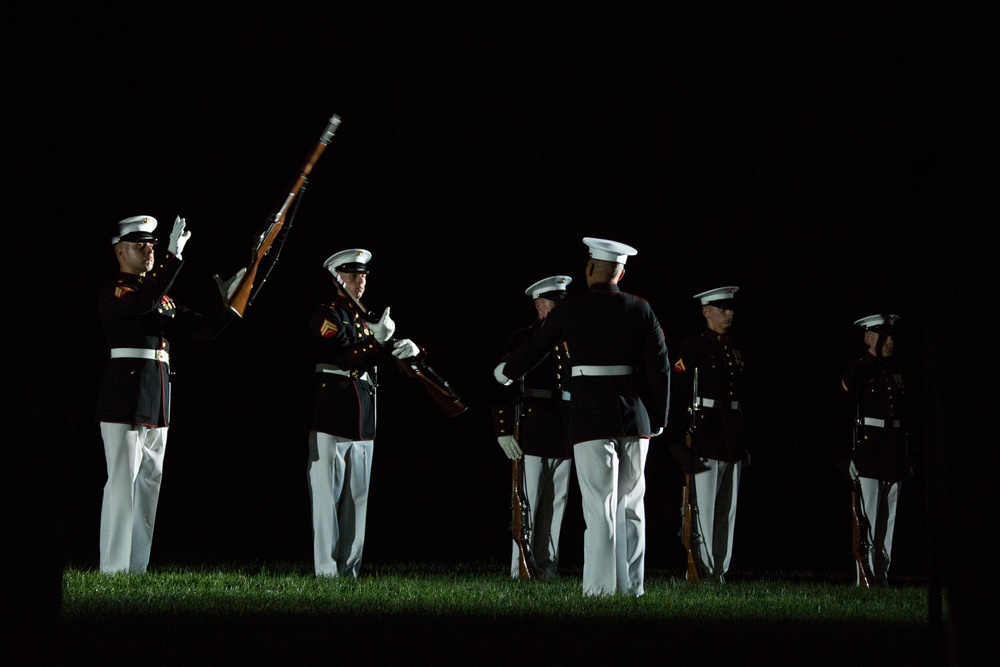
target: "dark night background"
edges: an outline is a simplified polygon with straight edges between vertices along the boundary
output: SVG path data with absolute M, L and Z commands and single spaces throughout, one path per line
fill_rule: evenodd
M 986 51 L 984 18 L 952 9 L 920 14 L 894 3 L 878 2 L 782 10 L 761 6 L 594 10 L 569 14 L 543 9 L 370 12 L 296 2 L 249 10 L 241 4 L 127 12 L 5 7 L 11 18 L 5 63 L 8 174 L 6 254 L 14 259 L 6 321 L 15 375 L 4 374 L 15 429 L 4 483 L 16 557 L 31 575 L 18 581 L 36 600 L 59 594 L 45 576 L 68 565 L 96 569 L 104 455 L 93 408 L 107 352 L 97 315 L 97 291 L 117 271 L 108 242 L 121 218 L 150 213 L 165 243 L 175 214 L 186 218 L 192 235 L 173 297 L 197 306 L 214 273 L 229 276 L 248 260 L 251 244 L 282 201 L 332 113 L 343 123 L 314 170 L 278 263 L 256 302 L 214 342 L 172 340 L 175 404 L 151 566 L 245 562 L 312 563 L 305 448 L 311 374 L 304 329 L 309 313 L 331 290 L 321 262 L 336 250 L 361 246 L 374 252 L 365 303 L 376 311 L 389 304 L 400 335 L 417 340 L 470 409 L 446 419 L 420 388 L 383 366 L 366 562 L 506 562 L 509 552 L 509 465 L 489 431 L 490 372 L 509 332 L 535 316 L 524 288 L 557 272 L 575 277 L 569 291 L 584 290 L 585 236 L 611 238 L 637 247 L 621 287 L 649 300 L 673 349 L 704 325 L 692 294 L 720 285 L 740 285 L 734 330 L 749 361 L 755 441 L 741 491 L 732 574 L 766 571 L 819 572 L 848 580 L 851 574 L 847 480 L 836 467 L 839 370 L 862 351 L 854 319 L 885 310 L 901 314 L 898 348 L 921 419 L 910 434 L 922 455 L 918 474 L 902 493 L 892 573 L 900 580 L 951 581 L 959 596 L 975 593 L 953 544 L 975 555 L 995 503 L 995 449 L 979 438 L 992 393 L 972 388 L 996 376 L 986 336 L 997 323 L 989 257 L 997 215 L 981 208 L 980 196 L 996 182 L 985 164 L 996 153 L 996 60 Z M 684 560 L 677 536 L 681 475 L 655 439 L 647 465 L 647 568 L 682 575 Z M 582 566 L 582 521 L 575 487 L 561 546 L 567 568 Z

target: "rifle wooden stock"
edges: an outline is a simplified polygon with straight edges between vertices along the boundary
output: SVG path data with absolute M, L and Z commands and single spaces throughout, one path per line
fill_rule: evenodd
M 458 394 L 453 391 L 448 382 L 427 365 L 425 358 L 421 355 L 407 359 L 394 358 L 398 366 L 405 376 L 418 381 L 447 416 L 455 416 L 464 412 L 467 408 L 462 402 Z M 336 272 L 332 272 L 333 278 L 343 292 L 360 314 L 362 318 L 370 322 L 377 322 L 379 317 L 370 312 L 350 290 Z M 383 345 L 388 345 L 396 338 L 392 338 Z
M 273 222 L 269 227 L 268 232 L 257 245 L 252 259 L 240 283 L 236 288 L 229 300 L 229 309 L 239 316 L 243 316 L 249 304 L 260 262 L 268 252 L 281 226 Z
M 270 250 L 285 224 L 287 213 L 293 201 L 304 190 L 311 172 L 316 163 L 331 140 L 340 123 L 340 117 L 334 114 L 329 121 L 317 144 L 303 166 L 296 180 L 279 209 L 273 216 L 268 228 L 259 238 L 251 254 L 251 260 L 240 283 L 235 289 L 228 301 L 229 308 L 241 318 L 255 295 L 255 286 L 259 289 L 260 285 L 256 285 L 259 266 Z
M 462 402 L 460 398 L 450 387 L 447 382 L 438 376 L 426 363 L 424 359 L 415 357 L 408 359 L 396 359 L 396 363 L 404 375 L 420 382 L 429 395 L 447 416 L 455 416 L 465 411 L 466 407 Z
M 701 573 L 697 557 L 694 552 L 694 510 L 692 500 L 693 473 L 685 471 L 685 480 L 682 492 L 682 516 L 681 539 L 686 553 L 687 567 L 687 577 L 689 581 L 697 582 L 701 580 Z M 686 434 L 686 444 L 690 449 L 690 434 Z
M 859 480 L 854 479 L 852 490 L 852 517 L 853 529 L 852 550 L 859 574 L 858 579 L 859 587 L 870 588 L 874 583 L 874 574 L 871 568 L 869 557 L 872 547 L 868 537 L 870 528 L 870 524 L 864 512 L 862 504 L 862 495 Z
M 523 464 L 523 457 L 512 460 L 512 484 L 511 507 L 512 515 L 511 534 L 519 552 L 518 563 L 518 575 L 520 580 L 530 580 L 536 578 L 538 574 L 538 568 L 531 549 L 531 523 L 530 506 L 525 493 L 525 474 Z
M 682 516 L 681 539 L 686 553 L 687 565 L 687 580 L 697 582 L 702 578 L 698 559 L 700 555 L 696 556 L 694 552 L 694 508 L 692 500 L 693 490 L 693 474 L 689 469 L 685 469 L 685 480 L 682 492 Z M 693 448 L 693 436 L 698 426 L 698 412 L 700 408 L 698 368 L 695 366 L 693 373 L 692 402 L 688 409 L 690 417 L 689 427 L 684 438 L 684 442 L 689 454 L 689 465 L 694 461 Z
M 869 537 L 871 527 L 863 506 L 863 496 L 860 479 L 852 475 L 852 549 L 858 573 L 858 585 L 867 589 L 874 585 L 875 579 L 869 559 L 872 547 Z M 860 402 L 856 395 L 855 416 L 852 437 L 852 462 L 853 460 L 853 449 L 858 441 L 858 427 L 861 422 L 860 414 Z

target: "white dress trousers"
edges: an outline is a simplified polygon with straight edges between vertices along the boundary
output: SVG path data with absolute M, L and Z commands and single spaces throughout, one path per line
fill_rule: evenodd
M 315 573 L 319 576 L 344 576 L 357 577 L 360 570 L 365 537 L 366 521 L 374 444 L 372 440 L 353 441 L 313 430 L 309 437 L 310 456 L 308 470 L 308 478 L 312 510 Z
M 572 458 L 549 458 L 526 455 L 522 459 L 525 476 L 525 492 L 530 508 L 532 538 L 530 547 L 536 564 L 545 577 L 556 577 L 558 567 L 560 534 L 567 501 L 572 463 Z M 519 550 L 512 537 L 511 578 L 519 577 Z
M 583 592 L 587 596 L 610 595 L 630 595 L 638 597 L 644 594 L 645 520 L 644 504 L 645 484 L 644 472 L 650 439 L 636 436 L 618 438 L 584 441 L 574 445 L 574 455 L 581 492 L 582 508 L 585 522 L 584 543 Z
M 700 555 L 704 576 L 707 580 L 724 582 L 724 576 L 729 569 L 733 551 L 733 542 L 737 509 L 738 492 L 742 466 L 742 462 L 726 462 L 713 459 L 703 458 L 699 460 L 708 468 L 694 474 L 694 505 L 696 509 L 696 525 L 699 538 Z
M 156 512 L 162 477 L 164 457 L 168 428 L 116 423 L 101 422 L 100 426 L 106 455 L 107 475 L 103 496 L 100 530 L 100 571 L 107 573 L 126 572 L 145 573 L 149 560 Z
M 883 585 L 887 583 L 890 563 L 895 520 L 901 482 L 889 482 L 867 477 L 860 477 L 862 509 L 869 522 L 868 540 L 872 547 L 869 556 L 869 564 L 876 584 Z M 856 583 L 860 584 L 860 568 L 856 567 Z

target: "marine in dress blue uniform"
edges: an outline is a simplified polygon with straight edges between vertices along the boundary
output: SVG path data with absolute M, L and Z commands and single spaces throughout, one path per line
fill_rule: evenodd
M 868 519 L 869 527 L 868 543 L 872 545 L 868 560 L 877 585 L 887 585 L 897 507 L 902 483 L 913 475 L 913 461 L 908 443 L 906 388 L 901 371 L 894 357 L 894 327 L 899 318 L 896 314 L 878 314 L 855 320 L 855 326 L 862 328 L 866 353 L 845 368 L 841 376 L 841 385 L 848 397 L 853 425 L 852 453 L 850 467 L 851 476 L 860 481 L 862 510 Z M 858 567 L 856 582 L 860 584 L 860 571 Z
M 494 431 L 503 450 L 510 459 L 523 458 L 526 497 L 530 508 L 531 534 L 530 548 L 540 574 L 549 578 L 557 576 L 561 528 L 567 502 L 572 466 L 572 458 L 568 428 L 569 392 L 564 388 L 569 376 L 564 347 L 561 343 L 555 345 L 540 363 L 517 382 L 500 388 L 493 407 Z M 500 361 L 507 361 L 513 352 L 526 345 L 543 326 L 548 315 L 567 294 L 566 289 L 572 281 L 571 276 L 555 275 L 535 282 L 524 291 L 532 299 L 538 316 L 530 325 L 513 332 L 504 348 Z M 511 577 L 519 577 L 519 551 L 517 544 L 512 543 Z
M 744 393 L 743 389 L 744 357 L 728 333 L 734 317 L 736 286 L 726 286 L 693 295 L 699 301 L 707 327 L 699 334 L 684 341 L 672 369 L 674 414 L 686 412 L 694 419 L 685 423 L 678 418 L 671 424 L 668 435 L 675 458 L 687 472 L 693 473 L 692 507 L 694 512 L 694 538 L 698 545 L 696 556 L 702 577 L 707 581 L 724 582 L 732 560 L 740 480 L 743 466 L 749 461 L 744 424 Z M 690 432 L 690 451 L 684 439 Z
M 100 571 L 145 573 L 149 561 L 171 411 L 170 336 L 181 335 L 207 339 L 214 338 L 232 318 L 223 293 L 216 309 L 205 315 L 177 305 L 168 294 L 183 264 L 182 250 L 191 234 L 186 228 L 186 220 L 176 217 L 167 251 L 157 258 L 154 252 L 156 219 L 146 215 L 122 219 L 112 243 L 121 272 L 103 287 L 99 300 L 100 317 L 110 351 L 97 402 L 96 417 L 100 424 L 107 462 L 107 479 L 103 494 L 100 534 Z M 225 292 L 242 276 L 242 272 L 220 286 Z
M 324 263 L 324 268 L 344 282 L 332 300 L 316 307 L 308 323 L 315 361 L 315 391 L 309 438 L 308 482 L 312 509 L 315 575 L 358 577 L 362 562 L 376 425 L 377 360 L 382 350 L 390 347 L 394 356 L 403 360 L 423 353 L 418 346 L 408 339 L 392 340 L 395 327 L 387 307 L 378 322 L 368 323 L 343 289 L 350 289 L 355 299 L 360 299 L 366 285 L 371 252 L 355 247 L 333 254 Z
M 590 254 L 586 267 L 588 291 L 567 297 L 548 316 L 545 324 L 528 344 L 495 369 L 494 376 L 503 384 L 526 374 L 558 344 L 563 342 L 571 369 L 568 387 L 570 394 L 570 434 L 585 519 L 583 595 L 642 595 L 644 591 L 645 536 L 645 467 L 650 438 L 660 434 L 667 423 L 670 387 L 669 361 L 663 331 L 648 301 L 620 290 L 618 282 L 624 273 L 627 257 L 637 255 L 636 249 L 615 241 L 585 237 Z

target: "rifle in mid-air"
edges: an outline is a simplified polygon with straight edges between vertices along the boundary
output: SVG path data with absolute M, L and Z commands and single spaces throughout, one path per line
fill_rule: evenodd
M 530 580 L 537 577 L 539 569 L 535 561 L 531 547 L 532 539 L 531 514 L 530 502 L 527 497 L 523 453 L 522 456 L 512 460 L 512 478 L 511 511 L 512 515 L 511 530 L 512 537 L 518 549 L 519 579 L 524 580 Z M 523 377 L 517 403 L 515 408 L 514 429 L 514 438 L 519 440 L 520 434 L 521 402 L 523 394 Z
M 427 364 L 425 354 L 422 349 L 419 355 L 405 359 L 393 358 L 403 375 L 420 383 L 427 393 L 447 416 L 456 416 L 464 412 L 468 408 L 463 403 L 460 397 L 444 379 Z M 352 303 L 363 319 L 371 323 L 379 322 L 379 316 L 368 310 L 348 288 L 338 274 L 334 270 L 333 277 L 341 290 Z M 396 337 L 392 337 L 384 344 L 390 346 Z
M 682 515 L 681 540 L 686 553 L 687 563 L 687 580 L 696 582 L 701 580 L 701 569 L 698 562 L 698 557 L 694 552 L 696 545 L 694 522 L 695 511 L 692 500 L 693 490 L 693 473 L 689 466 L 685 471 L 685 480 L 682 492 Z M 697 428 L 698 412 L 700 408 L 698 393 L 698 367 L 693 370 L 693 397 L 692 402 L 688 409 L 690 416 L 689 428 L 685 434 L 685 446 L 689 449 L 690 460 L 694 459 L 692 447 L 693 435 Z
M 308 182 L 308 177 L 319 158 L 331 140 L 340 123 L 340 116 L 332 115 L 318 142 L 307 159 L 296 180 L 277 212 L 272 215 L 266 228 L 256 240 L 251 252 L 250 262 L 246 267 L 238 284 L 230 286 L 225 285 L 216 274 L 215 279 L 232 312 L 241 317 L 256 297 L 274 266 L 294 217 L 288 215 L 292 203 L 300 200 Z M 262 263 L 272 250 L 276 250 L 265 273 L 259 275 Z M 274 245 L 282 231 L 280 244 Z

